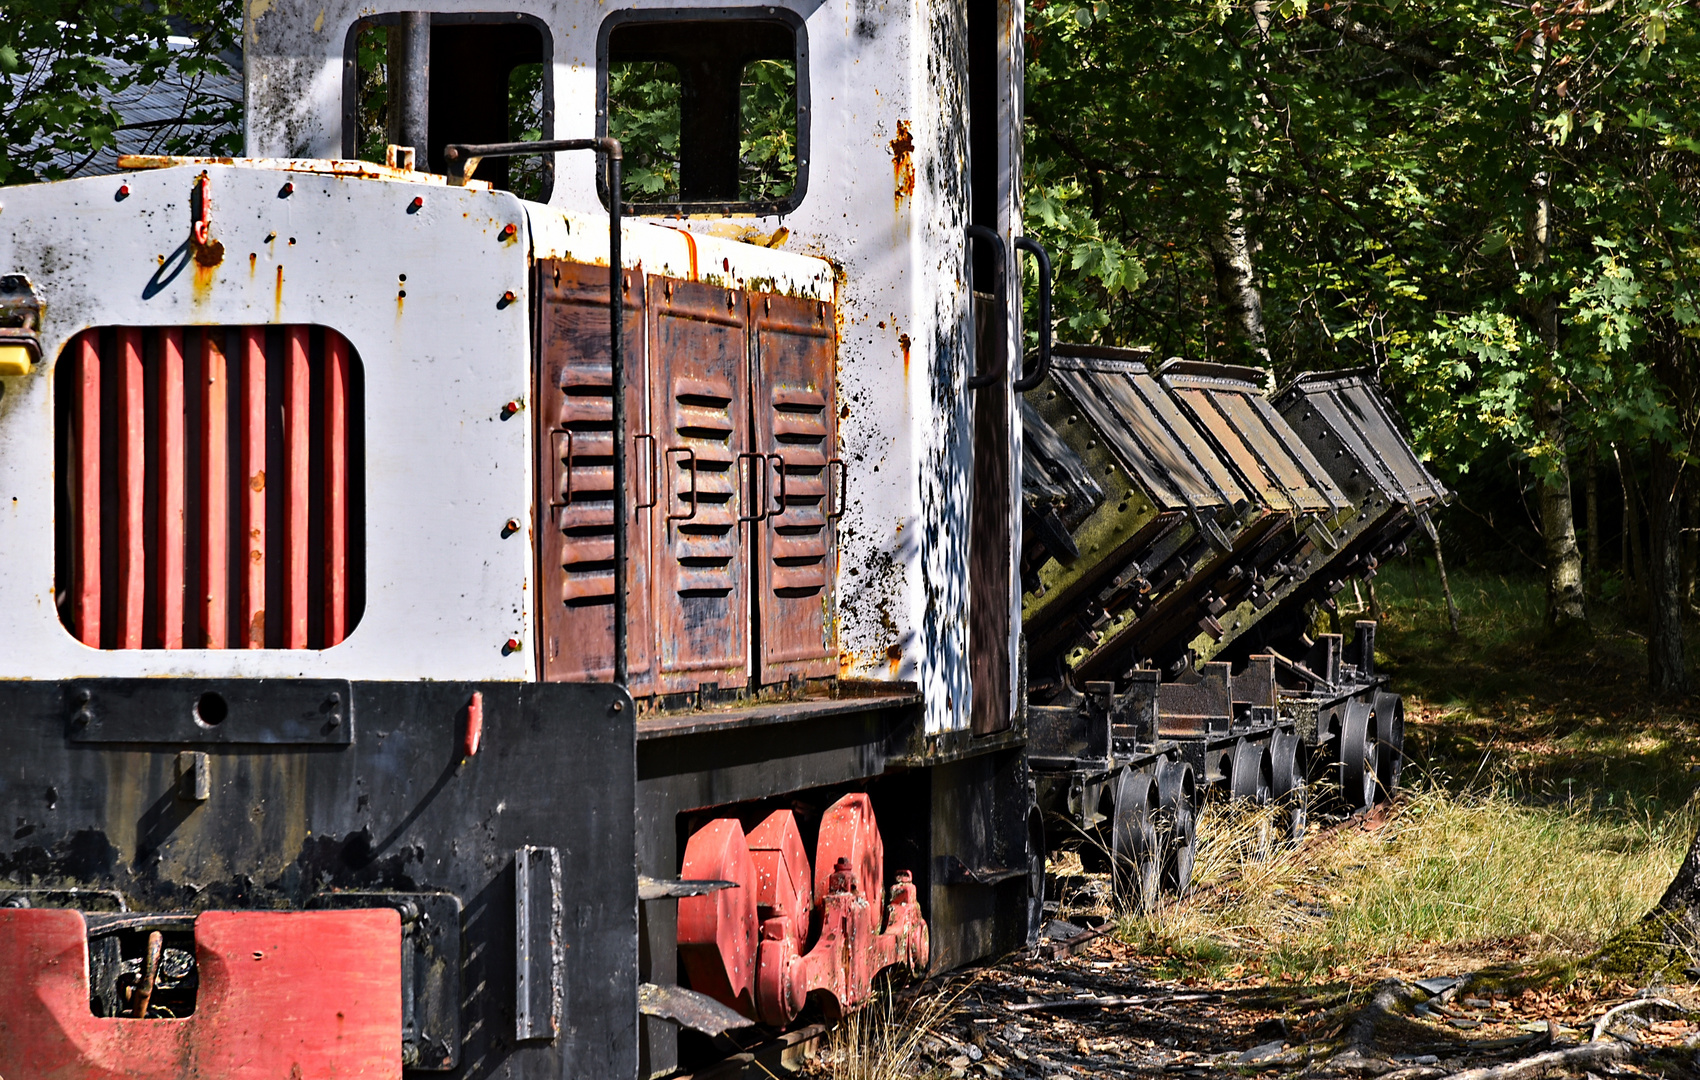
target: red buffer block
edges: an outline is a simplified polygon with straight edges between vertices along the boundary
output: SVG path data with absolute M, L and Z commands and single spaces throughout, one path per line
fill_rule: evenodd
M 19 1080 L 279 1080 L 284 1077 L 400 1080 L 402 1074 L 400 922 L 394 910 L 316 912 L 204 912 L 195 923 L 195 945 L 201 983 L 194 1014 L 182 1019 L 101 1018 L 91 1014 L 87 930 L 82 913 L 73 910 L 17 909 L 0 911 L 0 1071 Z
M 746 839 L 736 819 L 717 819 L 693 835 L 687 845 L 683 875 L 688 880 L 734 880 L 740 887 L 680 900 L 680 951 L 691 986 L 764 1023 L 782 1027 L 795 1018 L 812 992 L 824 991 L 829 1012 L 844 1013 L 866 1002 L 877 973 L 896 964 L 924 970 L 929 958 L 929 937 L 909 872 L 899 872 L 882 911 L 883 845 L 867 795 L 855 793 L 838 800 L 823 817 L 812 871 L 792 812 L 774 812 Z M 759 941 L 743 932 L 759 923 Z M 810 942 L 811 921 L 818 930 Z

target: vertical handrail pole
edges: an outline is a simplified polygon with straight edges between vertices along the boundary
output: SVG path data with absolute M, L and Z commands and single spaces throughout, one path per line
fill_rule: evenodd
M 450 144 L 444 147 L 449 183 L 463 187 L 484 157 L 506 157 L 591 149 L 605 159 L 609 213 L 610 361 L 613 402 L 612 419 L 613 427 L 614 641 L 613 679 L 620 684 L 628 683 L 628 528 L 625 496 L 628 449 L 626 441 L 626 402 L 623 345 L 623 272 L 621 248 L 622 204 L 622 147 L 616 138 L 593 138 L 493 144 Z
M 629 682 L 628 568 L 627 557 L 629 540 L 626 499 L 627 448 L 626 439 L 626 400 L 623 346 L 623 272 L 621 242 L 622 236 L 622 149 L 619 142 L 611 138 L 597 139 L 597 151 L 606 158 L 609 214 L 610 304 L 610 360 L 613 401 L 612 415 L 614 546 L 614 681 L 623 686 Z

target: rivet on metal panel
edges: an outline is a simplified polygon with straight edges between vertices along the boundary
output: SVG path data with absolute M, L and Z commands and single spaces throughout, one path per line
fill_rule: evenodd
M 287 182 L 282 185 L 279 194 L 280 197 L 288 197 L 294 193 L 295 189 L 293 182 Z
M 502 418 L 505 420 L 521 411 L 524 407 L 523 399 L 515 398 L 505 403 L 502 409 Z
M 498 309 L 503 309 L 515 303 L 517 299 L 516 295 L 511 289 L 503 293 L 497 305 Z
M 408 213 L 415 213 L 423 207 L 424 201 L 422 196 L 417 196 L 412 199 L 407 208 Z
M 508 518 L 504 524 L 501 534 L 504 539 L 510 537 L 520 531 L 521 524 L 518 518 Z
M 514 238 L 517 232 L 517 228 L 514 224 L 510 223 L 505 225 L 500 232 L 499 239 L 505 241 Z
M 128 184 L 121 184 L 117 190 L 115 197 L 116 200 L 122 200 L 130 196 L 131 190 Z
M 504 655 L 508 655 L 520 651 L 522 647 L 522 642 L 516 637 L 510 637 L 504 644 L 502 650 Z

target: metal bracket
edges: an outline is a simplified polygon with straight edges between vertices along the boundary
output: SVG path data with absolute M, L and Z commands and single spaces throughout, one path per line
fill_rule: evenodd
M 727 1031 L 753 1026 L 753 1021 L 706 995 L 674 985 L 662 986 L 643 982 L 638 989 L 639 1014 L 666 1019 L 710 1036 L 719 1036 Z
M 681 898 L 708 894 L 722 889 L 736 887 L 736 882 L 720 880 L 684 880 L 656 879 L 640 874 L 638 880 L 638 897 L 640 901 Z
M 515 1041 L 553 1041 L 559 1036 L 563 1003 L 562 878 L 560 853 L 555 847 L 525 847 L 515 850 L 515 960 L 516 966 Z

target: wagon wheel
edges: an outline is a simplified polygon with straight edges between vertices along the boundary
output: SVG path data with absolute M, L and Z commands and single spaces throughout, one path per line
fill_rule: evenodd
M 1375 735 L 1377 743 L 1377 800 L 1390 802 L 1399 790 L 1404 762 L 1403 755 L 1404 723 L 1402 696 L 1386 691 L 1378 691 L 1374 697 Z
M 1044 922 L 1045 882 L 1047 848 L 1041 812 L 1037 806 L 1030 806 L 1027 823 L 1027 851 L 1028 863 L 1026 909 L 1026 942 L 1030 946 L 1037 942 Z
M 1272 793 L 1280 812 L 1277 821 L 1284 842 L 1289 846 L 1297 845 L 1308 829 L 1309 789 L 1307 782 L 1303 741 L 1295 732 L 1276 731 L 1272 737 L 1270 754 L 1272 765 Z
M 1339 749 L 1340 779 L 1341 790 L 1348 812 L 1355 812 L 1369 808 L 1374 803 L 1378 781 L 1377 768 L 1377 746 L 1374 727 L 1374 714 L 1369 702 L 1354 698 L 1346 702 Z
M 1268 744 L 1243 738 L 1234 745 L 1230 758 L 1229 773 L 1229 793 L 1235 800 L 1242 800 L 1257 808 L 1267 807 L 1271 802 L 1273 790 L 1273 768 Z M 1255 860 L 1264 859 L 1273 853 L 1276 841 L 1274 824 L 1265 813 L 1255 817 L 1255 832 L 1251 839 L 1248 856 Z
M 1159 769 L 1157 778 L 1159 802 L 1158 823 L 1162 856 L 1161 889 L 1170 895 L 1183 896 L 1189 891 L 1196 857 L 1196 815 L 1194 807 L 1195 783 L 1191 765 L 1179 762 L 1165 762 Z
M 1161 847 L 1153 810 L 1157 803 L 1155 780 L 1150 771 L 1125 769 L 1118 775 L 1111 832 L 1112 878 L 1115 895 L 1120 903 L 1133 913 L 1144 914 L 1154 910 L 1158 898 L 1162 871 Z

